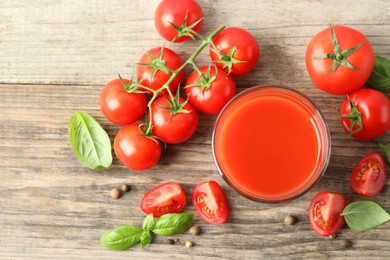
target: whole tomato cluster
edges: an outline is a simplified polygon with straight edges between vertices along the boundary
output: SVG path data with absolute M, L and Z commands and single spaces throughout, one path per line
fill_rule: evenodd
M 344 26 L 331 26 L 323 30 L 313 37 L 307 48 L 306 55 L 306 66 L 309 74 L 314 84 L 320 89 L 331 94 L 340 95 L 347 95 L 340 109 L 340 118 L 343 129 L 353 137 L 360 140 L 372 140 L 381 136 L 390 128 L 390 100 L 381 92 L 374 89 L 361 89 L 369 79 L 374 67 L 375 61 L 374 53 L 369 41 L 362 33 L 352 28 Z
M 340 119 L 343 129 L 353 137 L 360 140 L 373 140 L 385 134 L 390 127 L 390 102 L 387 96 L 379 90 L 368 88 L 363 88 L 371 76 L 376 61 L 373 50 L 367 38 L 357 30 L 344 26 L 332 26 L 323 30 L 313 37 L 307 48 L 306 57 L 306 66 L 313 83 L 320 89 L 331 94 L 340 95 L 347 95 L 342 103 L 340 111 Z M 320 192 L 312 200 L 309 210 L 309 218 L 311 226 L 319 235 L 326 236 L 335 234 L 344 224 L 344 218 L 341 213 L 347 205 L 346 200 L 343 195 L 331 192 Z M 385 162 L 379 153 L 374 152 L 362 157 L 355 165 L 350 176 L 350 183 L 353 191 L 363 196 L 374 196 L 380 193 L 385 184 L 386 176 Z
M 101 109 L 105 116 L 113 123 L 123 125 L 115 137 L 114 148 L 117 158 L 128 168 L 134 170 L 147 170 L 159 161 L 162 150 L 161 141 L 165 144 L 177 144 L 187 141 L 196 131 L 198 124 L 198 111 L 208 114 L 218 114 L 229 100 L 236 94 L 236 85 L 232 76 L 236 76 L 246 74 L 256 66 L 260 54 L 258 42 L 248 31 L 240 28 L 225 28 L 221 26 L 208 36 L 204 36 L 199 33 L 204 19 L 202 9 L 195 0 L 163 0 L 157 7 L 154 17 L 155 26 L 159 34 L 165 39 L 172 42 L 181 42 L 191 39 L 201 39 L 201 44 L 187 60 L 183 61 L 176 52 L 166 47 L 162 46 L 149 49 L 137 62 L 135 75 L 130 79 L 125 79 L 120 77 L 108 83 L 102 90 L 100 98 Z M 210 46 L 209 53 L 213 65 L 197 67 L 194 60 L 206 46 Z M 184 68 L 188 65 L 192 66 L 193 71 L 186 80 L 183 93 L 186 96 L 180 96 L 180 87 L 184 79 Z M 145 122 L 136 122 L 145 117 Z

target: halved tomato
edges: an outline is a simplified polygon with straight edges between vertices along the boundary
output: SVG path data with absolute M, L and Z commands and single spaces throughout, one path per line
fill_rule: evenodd
M 352 188 L 356 193 L 367 196 L 375 196 L 381 191 L 384 186 L 386 178 L 386 172 L 385 163 L 382 157 L 379 153 L 374 152 L 365 156 L 358 161 L 352 171 L 350 179 L 351 184 Z
M 144 213 L 148 214 L 152 214 L 156 218 L 168 213 L 176 213 L 181 212 L 186 204 L 186 198 L 184 193 L 179 183 L 175 182 L 167 182 L 153 188 L 145 193 L 141 202 L 140 208 Z
M 226 222 L 229 212 L 228 202 L 226 196 L 224 192 L 218 183 L 214 181 L 208 181 L 197 185 L 193 192 L 192 200 L 196 210 L 198 214 L 201 218 L 207 222 L 214 224 L 221 224 Z
M 346 206 L 346 202 L 345 198 L 341 195 L 337 193 L 327 192 L 319 192 L 313 199 L 310 205 L 309 212 L 309 220 L 311 225 L 315 232 L 322 236 L 329 236 L 338 232 L 339 229 L 343 226 L 345 222 L 344 217 L 340 215 Z

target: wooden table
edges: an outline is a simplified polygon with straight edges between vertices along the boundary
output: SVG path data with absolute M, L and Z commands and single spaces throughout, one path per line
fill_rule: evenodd
M 100 111 L 99 96 L 102 86 L 116 77 L 117 72 L 128 76 L 144 50 L 164 44 L 186 58 L 196 47 L 196 43 L 190 42 L 175 44 L 164 42 L 153 27 L 153 12 L 159 1 L 91 0 L 80 1 L 76 0 L 63 1 L 45 0 L 27 1 L 1 0 L 0 8 L 0 259 L 192 259 L 302 258 L 307 259 L 343 258 L 358 259 L 390 259 L 390 222 L 365 233 L 356 233 L 344 227 L 334 240 L 318 237 L 308 223 L 307 210 L 311 199 L 319 190 L 343 193 L 349 202 L 366 199 L 350 190 L 349 175 L 354 164 L 362 155 L 379 150 L 377 142 L 390 142 L 390 132 L 373 142 L 363 142 L 348 138 L 340 126 L 338 112 L 343 97 L 329 95 L 320 91 L 313 86 L 306 71 L 304 59 L 306 47 L 312 36 L 330 24 L 342 24 L 356 28 L 367 36 L 377 54 L 390 57 L 390 2 L 386 0 L 378 1 L 294 1 L 230 1 L 200 0 L 205 17 L 202 33 L 208 34 L 221 24 L 242 27 L 254 34 L 261 47 L 261 57 L 255 70 L 249 74 L 235 79 L 239 90 L 262 84 L 288 85 L 301 90 L 315 101 L 325 116 L 331 131 L 332 151 L 330 163 L 325 175 L 311 191 L 296 200 L 279 204 L 262 204 L 245 199 L 229 187 L 218 174 L 211 154 L 211 135 L 215 117 L 201 115 L 199 127 L 194 137 L 184 144 L 167 146 L 160 162 L 148 172 L 131 172 L 114 159 L 111 169 L 101 172 L 93 171 L 79 164 L 72 152 L 67 133 L 67 124 L 74 110 L 85 111 L 94 116 L 107 131 L 112 141 L 119 128 L 108 122 Z M 189 201 L 184 211 L 195 213 L 190 197 L 196 184 L 213 178 L 223 186 L 229 200 L 231 212 L 227 223 L 223 225 L 209 225 L 196 216 L 195 221 L 204 231 L 201 236 L 194 237 L 187 233 L 169 238 L 194 241 L 194 248 L 185 248 L 184 243 L 173 245 L 166 244 L 167 237 L 156 237 L 151 245 L 142 250 L 139 245 L 123 252 L 108 251 L 99 243 L 99 236 L 108 229 L 127 224 L 141 224 L 144 215 L 139 208 L 142 195 L 155 185 L 171 180 L 181 182 Z M 118 200 L 112 200 L 109 190 L 128 182 L 133 190 Z M 372 199 L 390 211 L 389 177 L 381 194 Z M 300 221 L 295 226 L 284 226 L 283 219 L 289 213 L 296 215 Z M 341 239 L 349 239 L 353 245 L 344 251 L 338 244 Z M 198 64 L 208 64 L 208 55 L 205 51 L 197 60 Z

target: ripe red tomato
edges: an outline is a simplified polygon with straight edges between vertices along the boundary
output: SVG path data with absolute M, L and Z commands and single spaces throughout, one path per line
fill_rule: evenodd
M 158 6 L 155 12 L 154 19 L 154 23 L 157 30 L 162 37 L 169 41 L 178 42 L 182 42 L 187 40 L 191 37 L 179 33 L 172 24 L 180 28 L 183 28 L 182 25 L 186 26 L 196 32 L 200 31 L 203 21 L 203 13 L 201 8 L 197 2 L 193 0 L 163 0 Z M 186 16 L 186 22 L 184 20 Z M 186 32 L 185 28 L 183 32 Z
M 198 114 L 193 106 L 184 99 L 180 98 L 177 100 L 172 100 L 168 97 L 162 96 L 159 97 L 153 102 L 151 107 L 152 111 L 153 134 L 169 144 L 176 144 L 181 143 L 189 139 L 193 135 L 197 128 L 198 124 Z
M 361 89 L 347 96 L 342 104 L 340 111 L 341 117 L 340 117 L 342 126 L 346 132 L 350 133 L 352 137 L 361 140 L 372 140 L 386 133 L 390 126 L 390 101 L 382 92 L 372 89 Z
M 216 49 L 211 44 L 210 48 L 210 56 L 213 61 L 219 68 L 223 69 L 230 74 L 234 76 L 237 76 L 245 74 L 252 70 L 256 65 L 259 58 L 260 52 L 258 43 L 254 36 L 247 31 L 240 28 L 233 27 L 229 28 L 226 28 L 219 33 L 217 35 L 213 40 L 214 45 Z
M 148 137 L 144 136 L 140 128 L 141 126 L 137 124 L 132 124 L 124 127 L 120 129 L 115 138 L 114 143 L 114 150 L 117 157 L 126 167 L 132 170 L 145 170 L 150 168 L 156 164 L 159 160 L 161 155 L 161 145 L 158 140 L 154 140 Z
M 168 80 L 171 76 L 172 72 L 170 71 L 176 70 L 184 64 L 181 59 L 175 52 L 168 48 L 164 47 L 157 47 L 151 49 L 146 53 L 142 55 L 136 67 L 136 73 L 138 82 L 145 86 L 154 90 L 161 88 Z M 177 89 L 184 77 L 184 72 L 183 69 L 169 85 L 171 92 L 174 93 Z M 166 94 L 168 93 L 165 89 L 162 93 Z
M 106 118 L 112 122 L 116 124 L 130 124 L 140 119 L 144 114 L 146 110 L 147 105 L 146 96 L 142 93 L 131 93 L 125 90 L 125 86 L 120 79 L 115 79 L 108 83 L 102 90 L 100 96 L 100 103 L 101 109 Z M 131 80 L 124 79 L 125 84 L 129 84 Z
M 322 236 L 328 236 L 337 233 L 339 229 L 343 226 L 345 221 L 343 216 L 340 215 L 346 206 L 346 202 L 345 198 L 341 195 L 336 193 L 328 192 L 320 192 L 312 199 L 309 210 L 309 220 L 311 225 L 315 232 Z
M 175 182 L 167 182 L 153 188 L 145 193 L 142 199 L 140 207 L 143 212 L 147 214 L 152 214 L 156 218 L 168 213 L 180 213 L 186 204 L 186 197 L 179 183 Z
M 201 218 L 207 222 L 214 224 L 220 224 L 225 223 L 228 217 L 229 211 L 228 201 L 224 192 L 218 183 L 214 181 L 208 181 L 200 184 L 195 187 L 192 197 L 193 203 L 198 214 Z
M 352 188 L 356 193 L 367 196 L 373 196 L 377 195 L 381 191 L 384 186 L 386 178 L 386 170 L 385 163 L 381 155 L 375 152 L 367 155 L 360 159 L 353 168 L 350 180 Z
M 316 86 L 322 90 L 329 93 L 339 95 L 348 94 L 361 88 L 368 79 L 372 71 L 374 64 L 374 53 L 369 41 L 363 34 L 356 30 L 345 26 L 333 26 L 323 30 L 313 37 L 307 48 L 306 55 L 306 66 L 311 79 Z M 332 35 L 332 27 L 334 32 Z
M 207 114 L 218 114 L 229 100 L 236 94 L 236 86 L 233 78 L 221 69 L 217 68 L 211 67 L 209 72 L 209 66 L 203 66 L 198 69 L 204 76 L 201 80 L 197 72 L 193 71 L 187 79 L 185 89 L 190 103 L 198 110 Z

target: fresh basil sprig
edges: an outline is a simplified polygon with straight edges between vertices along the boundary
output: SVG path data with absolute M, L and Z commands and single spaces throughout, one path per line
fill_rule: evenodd
M 194 216 L 193 214 L 183 213 L 176 213 L 174 214 L 165 214 L 155 221 L 152 214 L 145 217 L 142 225 L 142 229 L 135 226 L 121 226 L 113 230 L 108 231 L 100 237 L 101 244 L 107 248 L 113 250 L 125 250 L 133 246 L 139 242 L 141 242 L 141 247 L 143 248 L 152 242 L 153 237 L 151 233 L 158 235 L 163 235 L 163 236 L 183 233 L 189 229 L 192 224 Z
M 101 170 L 110 167 L 112 163 L 111 143 L 108 135 L 96 120 L 88 114 L 83 112 L 77 111 L 70 119 L 68 127 L 68 132 L 73 151 L 79 162 L 92 169 Z
M 390 163 L 390 144 L 379 144 L 380 147 L 384 149 L 388 162 Z
M 390 60 L 386 58 L 380 56 L 376 56 L 373 70 L 367 82 L 366 83 L 369 87 L 374 88 L 381 91 L 390 91 Z
M 369 230 L 378 226 L 390 220 L 390 215 L 380 206 L 376 203 L 371 201 L 357 201 L 359 202 L 354 202 L 345 207 L 345 208 L 341 214 L 344 218 L 346 222 L 350 229 L 360 232 Z

